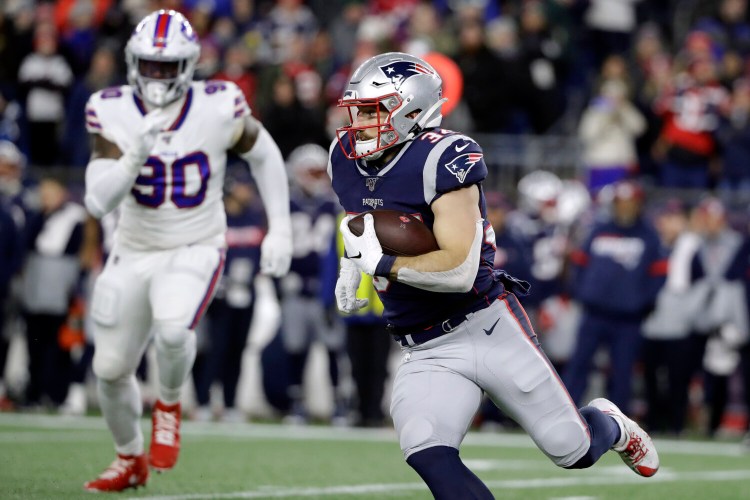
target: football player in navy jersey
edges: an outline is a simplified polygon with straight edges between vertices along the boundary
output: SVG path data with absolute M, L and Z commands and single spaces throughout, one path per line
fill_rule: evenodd
M 488 172 L 480 146 L 465 134 L 441 129 L 442 81 L 434 69 L 421 59 L 404 53 L 383 53 L 364 62 L 353 74 L 338 105 L 349 110 L 351 123 L 339 129 L 330 149 L 329 176 L 341 204 L 350 216 L 373 208 L 401 210 L 418 216 L 433 232 L 440 249 L 415 257 L 385 256 L 375 233 L 372 215 L 366 216 L 363 235 L 357 237 L 349 230 L 346 217 L 340 226 L 346 249 L 335 291 L 338 308 L 351 313 L 367 303 L 355 296 L 361 271 L 373 276 L 391 331 L 403 350 L 402 362 L 395 377 L 390 410 L 406 462 L 422 477 L 436 499 L 493 498 L 491 492 L 461 461 L 458 450 L 484 393 L 528 432 L 537 445 L 558 467 L 586 468 L 612 447 L 638 475 L 653 476 L 659 467 L 658 455 L 648 435 L 609 401 L 597 398 L 579 411 L 544 354 L 516 294 L 527 293 L 528 285 L 493 267 L 495 239 L 492 227 L 486 220 L 486 204 L 481 185 Z

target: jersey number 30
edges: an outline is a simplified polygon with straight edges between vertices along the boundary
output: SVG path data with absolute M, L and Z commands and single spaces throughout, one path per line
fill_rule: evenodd
M 139 204 L 156 209 L 169 198 L 178 208 L 191 208 L 200 205 L 205 199 L 210 171 L 210 167 L 207 155 L 199 150 L 173 161 L 169 166 L 157 156 L 150 156 L 144 165 L 150 170 L 147 174 L 142 171 L 137 178 L 131 192 Z

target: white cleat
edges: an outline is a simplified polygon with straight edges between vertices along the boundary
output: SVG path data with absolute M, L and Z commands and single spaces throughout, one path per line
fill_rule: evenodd
M 603 398 L 598 398 L 591 401 L 588 405 L 597 409 L 614 418 L 621 430 L 621 438 L 612 448 L 633 471 L 642 476 L 651 477 L 658 471 L 660 463 L 657 451 L 649 435 L 635 422 L 629 418 L 612 402 Z

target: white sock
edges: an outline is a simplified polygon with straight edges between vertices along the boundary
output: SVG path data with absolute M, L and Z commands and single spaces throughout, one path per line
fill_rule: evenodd
M 139 455 L 144 453 L 144 440 L 139 423 L 142 412 L 142 406 L 135 374 L 112 381 L 99 379 L 97 385 L 99 403 L 115 442 L 115 449 L 119 454 L 128 455 Z
M 158 369 L 159 387 L 159 398 L 164 404 L 171 405 L 179 402 L 182 386 L 190 373 L 196 356 L 196 336 L 194 331 L 188 330 L 182 330 L 179 336 L 179 341 L 173 334 L 160 338 L 158 331 L 155 344 Z M 163 339 L 168 337 L 169 341 Z

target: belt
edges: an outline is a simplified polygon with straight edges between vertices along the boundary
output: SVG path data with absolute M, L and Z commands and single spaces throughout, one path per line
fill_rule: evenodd
M 392 335 L 395 341 L 399 342 L 403 347 L 410 347 L 422 344 L 452 332 L 462 323 L 467 319 L 469 315 L 486 308 L 491 304 L 483 299 L 461 313 L 422 329 L 414 328 L 400 328 L 391 324 L 387 325 L 387 329 Z M 407 331 L 412 333 L 405 333 Z

